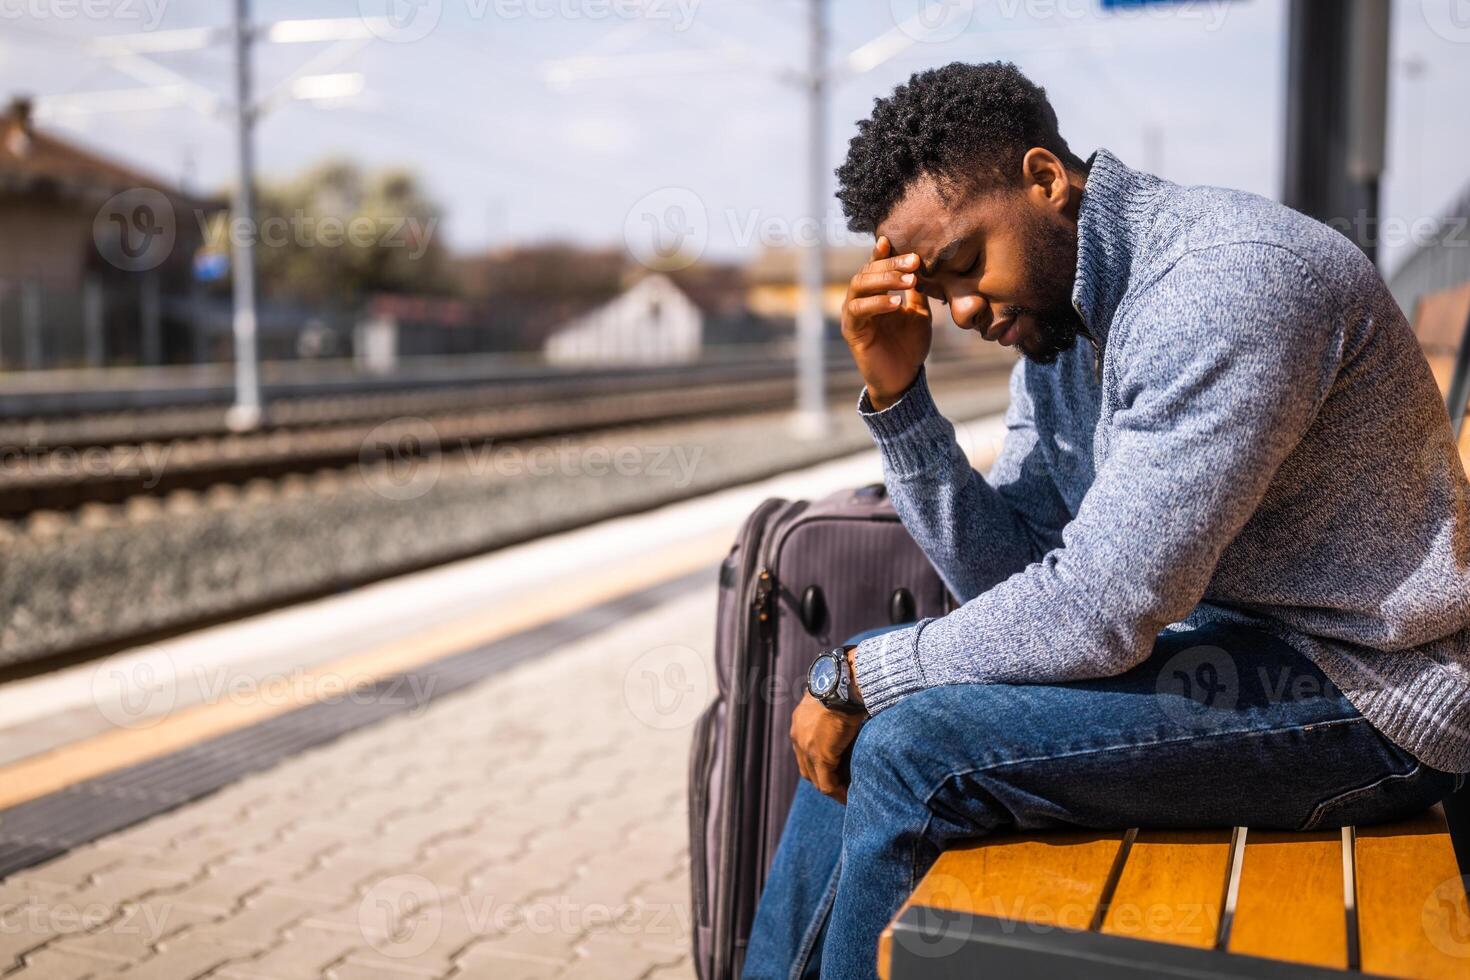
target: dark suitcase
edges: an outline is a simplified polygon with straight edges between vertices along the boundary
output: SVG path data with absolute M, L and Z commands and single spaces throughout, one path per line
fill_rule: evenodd
M 941 579 L 899 521 L 881 483 L 830 495 L 815 502 L 767 499 L 747 519 L 720 570 L 715 652 L 717 697 L 696 724 L 691 752 L 690 829 L 694 961 L 701 980 L 738 978 L 754 913 L 799 777 L 787 735 L 791 713 L 805 689 L 805 674 L 816 654 L 863 630 L 945 613 L 954 605 Z

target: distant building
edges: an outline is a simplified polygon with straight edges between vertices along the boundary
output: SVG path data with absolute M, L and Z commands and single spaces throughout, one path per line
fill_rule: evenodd
M 554 364 L 657 364 L 696 360 L 701 354 L 704 315 L 698 305 L 665 275 L 655 274 L 644 277 L 608 302 L 557 328 L 545 342 L 544 350 L 547 361 Z
M 793 321 L 799 316 L 802 304 L 800 277 L 802 250 L 795 247 L 765 248 L 747 270 L 747 304 L 752 312 L 760 316 Z M 871 250 L 861 247 L 830 247 L 825 250 L 825 268 L 823 298 L 823 309 L 828 319 L 839 320 L 848 284 L 853 274 L 870 259 Z
M 486 338 L 498 351 L 541 352 L 552 330 L 613 299 L 629 285 L 627 255 L 615 249 L 591 249 L 565 243 L 543 243 L 503 248 L 455 259 L 451 265 L 459 295 L 493 309 L 494 336 Z
M 620 250 L 552 242 L 503 248 L 453 259 L 455 296 L 378 295 L 363 305 L 347 346 L 373 371 L 401 357 L 478 353 L 539 356 L 561 364 L 650 363 L 725 356 L 749 356 L 749 347 L 780 342 L 790 328 L 748 310 L 745 266 L 708 261 L 665 274 L 651 275 Z
M 786 324 L 788 331 L 794 327 L 803 303 L 800 279 L 801 249 L 793 247 L 766 248 L 747 268 L 747 305 L 756 316 Z M 871 259 L 870 247 L 828 247 L 825 251 L 825 271 L 822 302 L 829 341 L 839 335 L 842 307 L 851 278 Z M 930 301 L 934 325 L 934 345 L 940 349 L 969 350 L 974 348 L 978 336 L 955 328 L 944 303 Z
M 175 308 L 191 289 L 191 264 L 202 234 L 194 211 L 213 212 L 219 205 L 191 197 L 153 177 L 34 128 L 30 100 L 17 97 L 0 116 L 0 369 L 190 360 L 195 340 L 187 318 Z
M 404 294 L 378 294 L 369 298 L 358 312 L 350 343 L 341 345 L 350 348 L 360 364 L 374 371 L 386 371 L 400 358 L 453 356 L 520 352 L 515 331 L 488 302 L 451 297 Z

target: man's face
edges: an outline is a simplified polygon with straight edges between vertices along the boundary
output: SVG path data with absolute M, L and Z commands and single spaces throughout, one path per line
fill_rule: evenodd
M 915 182 L 876 231 L 891 241 L 894 255 L 916 252 L 922 261 L 917 287 L 927 295 L 948 304 L 952 319 L 960 328 L 978 331 L 985 339 L 1016 347 L 1035 363 L 1050 363 L 1075 344 L 1083 324 L 1071 302 L 1077 259 L 1076 222 L 1053 209 L 1036 205 L 1022 190 L 1007 188 L 962 196 L 954 194 L 946 201 L 934 181 L 923 177 Z

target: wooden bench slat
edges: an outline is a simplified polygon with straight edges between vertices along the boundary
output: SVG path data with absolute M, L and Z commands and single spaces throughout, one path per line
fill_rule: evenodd
M 1227 947 L 1232 952 L 1342 969 L 1348 965 L 1341 834 L 1337 831 L 1318 833 L 1291 833 L 1251 830 L 1247 838 L 1234 917 Z
M 915 891 L 910 904 L 982 914 L 1045 925 L 1087 929 L 1096 911 L 1123 835 L 1067 832 L 1032 838 L 1003 838 L 947 850 Z
M 956 846 L 944 852 L 894 918 L 913 906 L 928 907 L 1017 920 L 1050 927 L 1059 926 L 1082 930 L 1090 927 L 1123 838 L 1123 833 L 1060 832 L 1033 837 L 1007 836 Z M 887 978 L 890 959 L 891 926 L 881 935 L 878 954 L 880 976 Z
M 1470 317 L 1470 282 L 1426 294 L 1419 298 L 1412 320 L 1412 328 L 1426 357 L 1432 361 L 1437 357 L 1448 357 L 1452 361 L 1465 335 L 1466 324 Z M 1445 390 L 1446 380 L 1440 390 Z
M 1207 948 L 1216 942 L 1229 866 L 1231 833 L 1227 830 L 1187 831 L 1141 830 L 1132 846 L 1113 895 L 1101 931 L 1133 938 Z
M 1441 808 L 1437 807 L 1417 817 L 1389 825 L 1358 828 L 1356 848 L 1357 892 L 1362 969 L 1366 972 L 1427 978 L 1470 976 L 1470 911 Z

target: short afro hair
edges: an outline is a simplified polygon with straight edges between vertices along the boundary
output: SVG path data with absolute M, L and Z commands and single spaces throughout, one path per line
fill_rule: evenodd
M 936 178 L 943 190 L 976 191 L 1015 182 L 1025 153 L 1035 146 L 1051 151 L 1069 168 L 1085 171 L 1087 165 L 1072 153 L 1059 133 L 1056 115 L 1043 89 L 1029 80 L 1011 62 L 957 63 L 916 73 L 888 97 L 876 99 L 871 117 L 858 122 L 858 132 L 850 142 L 846 161 L 835 172 L 839 182 L 838 196 L 851 231 L 873 233 L 918 176 Z

